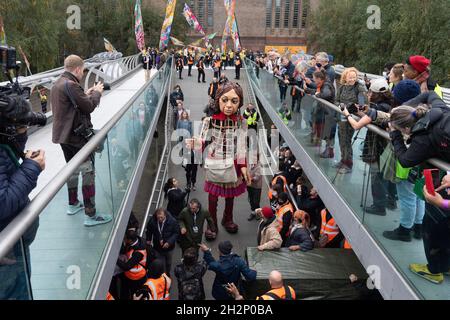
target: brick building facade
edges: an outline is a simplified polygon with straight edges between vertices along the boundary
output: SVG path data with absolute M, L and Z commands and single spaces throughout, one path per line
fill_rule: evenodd
M 236 15 L 242 46 L 245 48 L 255 50 L 262 50 L 267 46 L 306 46 L 306 26 L 307 18 L 311 10 L 317 7 L 319 0 L 237 0 L 236 4 Z M 223 0 L 186 0 L 186 2 L 193 10 L 207 34 L 218 32 L 218 36 L 214 40 L 214 45 L 219 47 L 226 20 L 226 12 Z M 167 1 L 162 0 L 143 0 L 144 5 L 147 3 L 153 6 L 164 14 L 164 9 Z M 196 34 L 190 28 L 189 38 L 193 41 L 200 37 Z M 180 12 L 176 12 L 176 19 L 184 19 Z

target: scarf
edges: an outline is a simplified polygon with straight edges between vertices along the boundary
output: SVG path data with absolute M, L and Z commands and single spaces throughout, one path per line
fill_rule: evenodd
M 418 83 L 420 85 L 421 89 L 421 93 L 424 93 L 429 92 L 428 85 L 428 83 L 427 83 L 430 76 L 430 72 L 428 70 L 426 71 L 425 71 L 415 78 L 414 81 Z

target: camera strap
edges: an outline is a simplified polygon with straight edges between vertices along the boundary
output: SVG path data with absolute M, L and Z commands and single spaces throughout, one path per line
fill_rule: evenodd
M 64 89 L 66 94 L 71 102 L 71 103 L 75 109 L 75 110 L 79 110 L 78 105 L 77 105 L 73 96 L 70 91 L 69 86 L 69 81 L 66 81 L 64 85 Z

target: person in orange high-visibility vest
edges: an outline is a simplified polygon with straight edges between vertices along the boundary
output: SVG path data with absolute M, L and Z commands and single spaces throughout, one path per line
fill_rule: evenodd
M 191 72 L 192 74 L 192 69 L 194 65 L 194 58 L 191 53 L 190 55 L 189 53 L 188 60 L 188 77 L 191 77 L 192 76 Z
M 170 300 L 170 294 L 169 294 L 171 286 L 171 280 L 164 272 L 164 265 L 163 261 L 157 259 L 157 260 L 153 261 L 149 269 L 149 275 L 148 279 L 143 286 L 148 288 L 150 294 L 149 296 L 149 300 Z
M 345 239 L 343 247 L 345 249 L 352 249 L 352 247 L 350 243 L 349 243 L 347 239 Z
M 144 284 L 147 278 L 147 270 L 146 266 L 147 260 L 147 254 L 145 241 L 137 235 L 136 229 L 129 229 L 126 233 L 124 243 L 123 251 L 126 257 L 125 261 L 119 259 L 117 262 L 117 266 L 124 271 L 121 278 L 123 284 L 120 299 L 131 299 L 132 294 Z
M 279 271 L 274 270 L 270 273 L 269 278 L 269 282 L 272 289 L 260 297 L 257 298 L 257 300 L 296 300 L 296 293 L 294 289 L 290 286 L 285 286 L 282 275 Z
M 288 194 L 283 192 L 278 196 L 278 207 L 276 213 L 276 218 L 278 222 L 278 230 L 283 240 L 283 247 L 289 236 L 289 232 L 293 217 L 294 209 L 292 205 L 289 200 Z
M 319 243 L 321 244 L 321 247 L 330 248 L 340 248 L 340 245 L 344 237 L 343 236 L 340 230 L 331 214 L 327 209 L 322 209 L 321 214 L 322 226 L 321 226 Z
M 276 184 L 282 185 L 283 189 L 283 192 L 287 192 L 288 185 L 286 177 L 284 176 L 280 173 L 275 175 L 271 183 L 271 187 L 268 192 L 268 198 L 270 199 L 272 198 L 273 188 Z

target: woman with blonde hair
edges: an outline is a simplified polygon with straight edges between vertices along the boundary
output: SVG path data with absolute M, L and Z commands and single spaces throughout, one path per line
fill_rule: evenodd
M 366 86 L 358 81 L 358 70 L 355 68 L 346 68 L 342 74 L 340 82 L 340 86 L 336 93 L 336 98 L 335 103 L 341 106 L 341 108 L 347 107 L 352 104 L 365 105 L 367 102 Z M 353 159 L 352 138 L 355 131 L 349 123 L 346 118 L 342 118 L 338 124 L 338 131 L 339 143 L 341 154 L 341 161 L 334 165 L 342 175 L 352 172 L 353 164 Z

